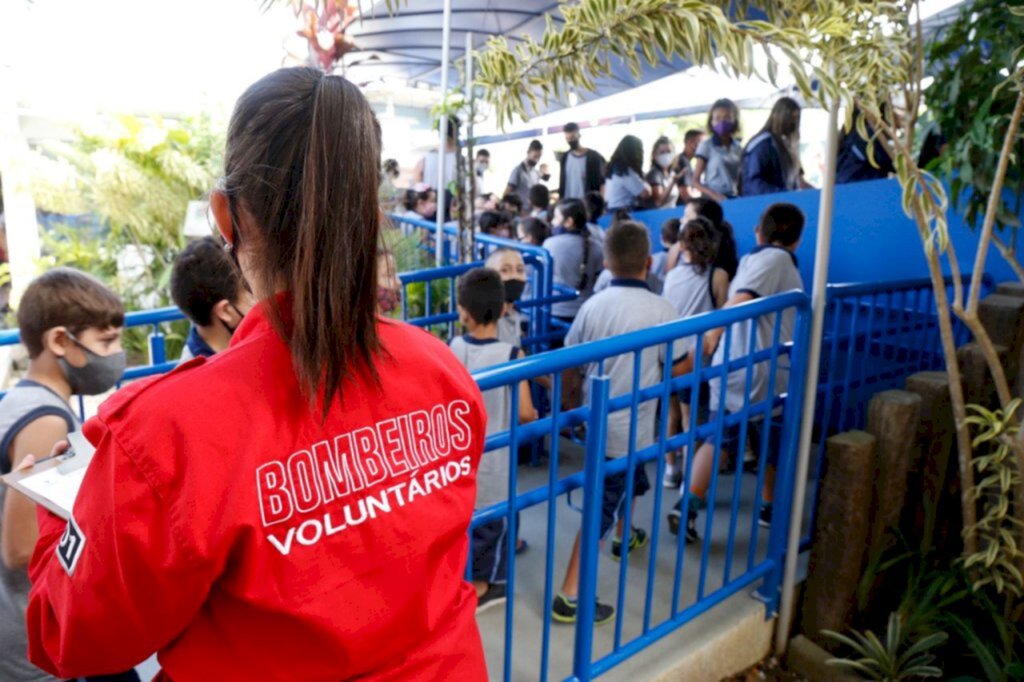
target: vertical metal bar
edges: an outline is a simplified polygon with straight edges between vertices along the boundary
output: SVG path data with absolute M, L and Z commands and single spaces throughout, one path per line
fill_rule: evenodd
M 593 653 L 593 634 L 595 611 L 602 495 L 604 486 L 604 454 L 607 431 L 608 401 L 610 385 L 609 378 L 602 376 L 596 376 L 591 379 L 590 403 L 584 469 L 584 491 L 580 557 L 580 572 L 577 608 L 577 619 L 573 671 L 576 680 L 587 682 L 592 679 L 591 664 Z
M 694 368 L 691 374 L 693 382 L 690 387 L 691 403 L 691 416 L 690 425 L 687 433 L 688 439 L 686 463 L 686 468 L 680 501 L 681 513 L 680 537 L 678 538 L 670 615 L 674 619 L 678 613 L 686 544 L 685 537 L 685 528 L 691 495 L 690 484 L 697 446 L 698 411 L 700 388 L 703 370 L 703 333 L 698 333 L 695 340 L 694 357 Z
M 473 46 L 473 34 L 470 30 L 465 36 L 465 95 L 468 99 L 468 110 L 466 132 L 466 172 L 465 177 L 463 209 L 468 206 L 471 217 L 475 200 L 476 174 L 474 165 L 474 120 L 476 112 L 475 107 L 475 89 L 474 78 L 475 56 Z M 470 218 L 470 229 L 463 231 L 461 223 L 459 229 L 459 262 L 469 262 L 473 260 L 474 242 L 474 231 L 472 227 L 472 218 Z
M 447 208 L 445 204 L 445 167 L 448 132 L 448 116 L 443 107 L 439 123 L 438 182 L 437 190 L 439 204 L 436 216 L 435 238 L 436 242 L 436 266 L 444 266 L 444 219 Z M 451 10 L 452 0 L 443 0 L 442 52 L 441 57 L 441 89 L 442 105 L 448 97 L 449 59 L 451 32 Z
M 750 395 L 752 391 L 754 379 L 754 365 L 753 358 L 757 350 L 757 340 L 759 329 L 760 318 L 751 319 L 751 332 L 748 339 L 747 357 L 744 380 L 745 384 L 743 403 L 741 410 L 742 418 L 740 429 L 740 436 L 737 447 L 737 452 L 733 454 L 735 461 L 733 492 L 731 503 L 724 565 L 723 570 L 723 587 L 729 583 L 733 557 L 744 462 L 748 432 L 751 415 Z M 755 497 L 755 514 L 756 516 L 758 498 Z
M 636 460 L 636 436 L 639 407 L 640 375 L 644 350 L 633 351 L 633 365 L 632 398 L 630 408 L 630 421 L 627 454 L 627 466 L 625 472 L 625 483 L 622 503 L 624 511 L 622 518 L 623 534 L 620 538 L 620 559 L 616 618 L 613 650 L 618 650 L 622 645 L 622 631 L 624 622 L 625 598 L 627 587 L 626 581 L 628 562 L 628 545 L 632 531 L 632 494 L 635 483 L 634 469 Z M 615 527 L 613 526 L 612 533 L 614 538 Z
M 554 555 L 557 502 L 556 491 L 556 484 L 558 480 L 559 448 L 559 419 L 561 412 L 562 377 L 560 371 L 553 374 L 550 442 L 548 477 L 547 523 L 545 566 L 544 617 L 543 623 L 539 682 L 546 682 L 548 677 L 551 627 L 552 622 L 551 605 L 553 601 Z
M 508 681 L 512 680 L 514 618 L 515 580 L 517 521 L 516 507 L 517 493 L 517 475 L 518 429 L 519 425 L 518 412 L 520 381 L 514 381 L 510 388 L 510 397 L 509 446 L 506 455 L 509 459 L 508 499 L 505 546 L 507 573 L 506 579 L 507 597 L 505 619 L 504 680 Z
M 748 549 L 748 570 L 752 570 L 756 553 L 759 528 L 759 503 L 763 498 L 763 488 L 767 459 L 768 445 L 770 441 L 773 410 L 776 394 L 776 386 L 782 318 L 782 311 L 778 311 L 775 316 L 771 348 L 768 383 L 767 408 L 763 413 L 764 424 L 758 456 L 758 470 L 755 488 L 755 503 L 753 511 L 752 526 L 750 542 Z M 738 513 L 734 510 L 734 516 Z
M 665 359 L 662 369 L 661 403 L 659 412 L 658 453 L 654 488 L 655 492 L 646 589 L 642 631 L 645 635 L 650 629 L 656 561 L 660 538 L 660 522 L 662 505 L 664 494 L 664 486 L 659 484 L 663 479 L 665 465 L 666 445 L 668 434 L 669 404 L 674 398 L 671 388 L 674 353 L 674 343 L 670 342 L 666 344 Z
M 835 172 L 838 149 L 838 126 L 839 100 L 834 100 L 830 107 L 822 187 L 820 198 L 815 258 L 814 279 L 812 291 L 810 337 L 809 346 L 795 343 L 794 348 L 807 347 L 805 371 L 806 380 L 800 402 L 813 400 L 817 385 L 827 290 L 829 258 L 830 254 L 835 185 Z M 792 615 L 800 530 L 799 516 L 791 515 L 782 594 L 782 608 L 776 632 L 775 649 L 777 654 L 785 653 Z M 803 508 L 813 428 L 813 410 L 806 410 L 802 416 L 799 431 L 799 444 L 792 501 L 786 500 L 791 508 Z M 798 394 L 802 387 L 791 379 L 798 372 L 792 371 L 790 385 Z M 801 353 L 793 353 L 802 363 Z M 798 325 L 801 319 L 807 320 L 798 313 Z
M 161 364 L 166 362 L 166 338 L 160 329 L 159 325 L 154 325 L 153 331 L 148 337 L 149 363 L 151 365 Z
M 698 601 L 704 598 L 707 574 L 710 554 L 714 514 L 717 490 L 719 464 L 722 450 L 722 444 L 725 422 L 728 416 L 726 406 L 726 398 L 728 390 L 728 381 L 730 373 L 732 325 L 727 325 L 725 333 L 723 351 L 724 363 L 719 369 L 722 373 L 721 385 L 715 430 L 716 436 L 714 445 L 710 484 L 708 489 L 705 493 L 705 501 L 706 507 L 704 536 L 702 544 L 701 561 L 698 583 L 697 596 Z M 750 320 L 739 324 L 753 324 Z

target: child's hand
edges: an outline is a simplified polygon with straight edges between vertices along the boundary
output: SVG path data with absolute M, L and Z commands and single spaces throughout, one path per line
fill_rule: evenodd
M 55 443 L 49 456 L 42 458 L 47 460 L 65 453 L 70 447 L 68 442 L 63 440 Z M 28 454 L 20 461 L 17 467 L 13 471 L 22 471 L 34 467 L 38 460 L 35 455 Z

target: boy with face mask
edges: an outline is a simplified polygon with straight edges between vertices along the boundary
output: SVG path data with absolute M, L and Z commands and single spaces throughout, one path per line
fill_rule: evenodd
M 184 361 L 197 357 L 208 357 L 227 348 L 234 332 L 252 305 L 251 297 L 244 286 L 236 268 L 221 246 L 210 236 L 190 243 L 179 255 L 172 270 L 170 286 L 173 301 L 191 321 L 192 325 L 180 359 Z
M 112 389 L 123 374 L 127 360 L 121 344 L 124 310 L 119 297 L 94 278 L 71 268 L 55 268 L 33 281 L 22 296 L 17 314 L 22 343 L 26 346 L 30 360 L 27 375 L 0 400 L 0 473 L 6 474 L 19 466 L 29 454 L 39 457 L 49 454 L 55 444 L 80 428 L 80 421 L 68 403 L 72 395 L 98 395 Z M 14 681 L 51 679 L 28 661 L 25 622 L 25 607 L 30 587 L 26 569 L 38 536 L 35 503 L 20 494 L 0 485 L 0 665 L 0 679 Z

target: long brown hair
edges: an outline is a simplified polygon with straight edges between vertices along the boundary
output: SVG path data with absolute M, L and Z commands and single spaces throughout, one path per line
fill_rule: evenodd
M 302 67 L 276 70 L 250 86 L 236 103 L 227 138 L 224 187 L 235 217 L 241 207 L 253 218 L 256 235 L 252 257 L 262 291 L 269 292 L 285 287 L 293 299 L 290 314 L 283 317 L 276 298 L 271 298 L 271 320 L 290 348 L 298 381 L 313 404 L 322 389 L 324 416 L 343 383 L 362 365 L 376 378 L 373 360 L 380 347 L 376 326 L 376 268 L 379 222 L 377 187 L 380 163 L 380 129 L 374 113 L 356 86 L 341 77 Z

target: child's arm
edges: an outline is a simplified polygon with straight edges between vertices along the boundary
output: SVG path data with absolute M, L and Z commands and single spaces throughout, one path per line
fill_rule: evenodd
M 538 414 L 533 404 L 528 381 L 522 380 L 519 385 L 518 398 L 518 419 L 520 424 L 528 423 L 534 421 L 538 418 Z
M 678 263 L 682 250 L 682 246 L 678 241 L 668 249 L 665 264 L 665 273 L 672 271 Z
M 716 348 L 725 330 L 723 326 L 706 332 L 704 338 L 704 346 L 703 348 L 705 355 L 710 355 Z M 726 302 L 723 308 L 730 308 L 755 299 L 754 295 L 746 291 L 740 291 Z
M 724 269 L 715 268 L 712 278 L 712 293 L 716 308 L 721 308 L 726 304 L 728 297 L 729 281 L 728 274 Z
M 10 569 L 23 569 L 28 565 L 39 535 L 36 506 L 29 498 L 12 489 L 8 489 L 4 500 L 2 526 L 0 530 L 0 559 Z M 34 420 L 16 436 L 8 454 L 12 465 L 12 470 L 17 468 L 27 455 L 34 455 L 37 459 L 49 455 L 55 443 L 67 438 L 68 428 L 66 420 L 58 415 L 47 415 Z

